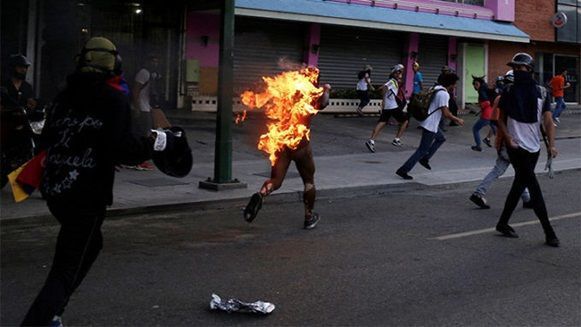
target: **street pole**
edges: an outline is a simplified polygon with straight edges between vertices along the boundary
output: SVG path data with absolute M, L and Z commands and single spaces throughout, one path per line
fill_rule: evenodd
M 232 178 L 232 126 L 233 112 L 232 108 L 233 90 L 233 61 L 235 17 L 234 13 L 235 7 L 235 0 L 223 0 L 221 10 L 221 23 L 220 44 L 219 65 L 218 88 L 217 114 L 216 127 L 215 157 L 214 166 L 214 179 L 209 178 L 205 181 L 199 182 L 199 187 L 219 191 L 219 190 L 237 188 L 245 188 L 246 184 Z

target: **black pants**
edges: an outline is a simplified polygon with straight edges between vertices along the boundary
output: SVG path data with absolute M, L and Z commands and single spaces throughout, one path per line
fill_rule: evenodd
M 539 219 L 546 234 L 554 234 L 553 230 L 550 224 L 547 211 L 541 190 L 534 171 L 536 165 L 538 160 L 540 151 L 535 153 L 531 153 L 521 148 L 515 149 L 509 147 L 507 150 L 510 161 L 515 171 L 515 177 L 511 188 L 506 200 L 504 208 L 498 223 L 501 225 L 507 224 L 519 201 L 519 199 L 525 188 L 529 188 L 532 203 L 535 214 Z
M 359 99 L 360 99 L 360 103 L 358 107 L 362 109 L 369 104 L 370 100 L 369 92 L 367 91 L 358 90 L 356 91 Z
M 102 248 L 103 241 L 101 231 L 101 226 L 105 217 L 106 205 L 97 205 L 81 206 L 68 203 L 49 203 L 49 209 L 61 225 L 52 266 L 44 285 L 28 312 L 22 323 L 23 326 L 48 326 L 54 315 L 62 315 L 70 297 L 76 288 L 80 285 Z

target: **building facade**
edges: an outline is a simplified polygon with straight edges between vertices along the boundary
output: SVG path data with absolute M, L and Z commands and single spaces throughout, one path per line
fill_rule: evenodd
M 529 43 L 529 36 L 513 25 L 515 11 L 514 0 L 458 0 L 454 1 L 420 0 L 236 0 L 234 65 L 235 93 L 250 88 L 263 77 L 283 70 L 288 63 L 305 63 L 320 67 L 321 81 L 332 84 L 337 95 L 346 94 L 355 87 L 357 73 L 367 64 L 372 65 L 374 84 L 386 82 L 391 66 L 401 62 L 406 68 L 406 84 L 407 96 L 411 93 L 413 78 L 412 63 L 417 60 L 421 66 L 426 86 L 433 85 L 445 64 L 458 72 L 461 78 L 458 94 L 462 102 L 476 102 L 476 94 L 471 86 L 470 75 L 487 75 L 489 57 L 488 41 L 494 40 L 522 44 Z M 187 81 L 189 95 L 195 98 L 215 97 L 217 86 L 219 23 L 218 12 L 187 11 L 187 46 L 186 53 L 188 72 L 194 72 Z
M 572 84 L 565 92 L 565 102 L 579 103 L 581 98 L 581 92 L 579 84 L 581 49 L 581 1 L 573 0 L 516 0 L 515 13 L 515 25 L 530 36 L 531 42 L 527 44 L 515 44 L 510 42 L 494 41 L 489 41 L 489 81 L 493 81 L 495 76 L 504 74 L 508 69 L 506 64 L 516 52 L 526 52 L 535 57 L 537 78 L 542 85 L 546 85 L 553 76 L 564 69 L 568 70 L 567 80 Z M 557 28 L 552 24 L 554 15 L 559 12 L 564 12 L 568 20 L 563 27 Z

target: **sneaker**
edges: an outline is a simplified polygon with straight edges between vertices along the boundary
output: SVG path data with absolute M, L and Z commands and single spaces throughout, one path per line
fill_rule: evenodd
M 431 166 L 429 165 L 429 161 L 426 159 L 422 159 L 420 160 L 419 161 L 420 165 L 421 165 L 426 168 L 426 169 L 431 170 Z
M 304 225 L 304 229 L 309 230 L 315 228 L 320 219 L 320 217 L 318 213 L 314 213 L 314 211 L 309 218 L 305 218 Z
M 134 167 L 136 167 L 135 169 L 142 171 L 150 171 L 154 170 L 154 166 L 150 163 L 146 161 L 142 163 Z
M 375 148 L 375 144 L 373 140 L 369 139 L 371 140 L 366 141 L 365 145 L 366 145 L 370 152 L 374 153 L 376 152 Z
M 392 142 L 392 145 L 397 146 L 402 146 L 402 143 L 400 139 L 399 138 L 395 138 Z
M 361 117 L 363 116 L 363 112 L 362 108 L 359 108 L 359 106 L 356 110 L 357 114 Z
M 249 223 L 253 221 L 261 208 L 263 199 L 262 195 L 259 193 L 254 193 L 250 199 L 249 203 L 247 205 L 244 209 L 244 219 Z
M 557 118 L 554 118 L 554 121 L 558 124 L 562 123 L 561 122 L 559 117 L 555 117 Z
M 530 201 L 524 202 L 523 200 L 523 208 L 526 209 L 534 209 L 534 205 L 533 205 L 532 201 L 528 200 Z
M 406 180 L 411 180 L 414 178 L 407 173 L 408 172 L 404 172 L 400 169 L 399 168 L 396 172 L 396 174 Z
M 514 229 L 507 224 L 505 225 L 497 225 L 496 227 L 496 231 L 501 232 L 503 236 L 511 238 L 519 238 L 518 234 L 516 233 Z
M 488 138 L 484 138 L 483 140 L 483 144 L 484 142 L 488 147 L 492 147 L 491 140 Z
M 57 316 L 55 315 L 49 325 L 49 327 L 63 327 L 62 320 L 60 316 Z
M 469 199 L 478 206 L 483 209 L 490 209 L 490 206 L 486 204 L 486 199 L 479 194 L 477 193 L 473 193 L 470 197 Z
M 471 148 L 473 151 L 482 152 L 482 148 L 479 146 L 471 146 Z

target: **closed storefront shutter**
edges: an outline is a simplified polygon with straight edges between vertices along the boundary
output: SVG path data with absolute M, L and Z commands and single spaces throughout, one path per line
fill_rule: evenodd
M 423 87 L 429 87 L 433 86 L 441 72 L 441 67 L 447 64 L 448 46 L 448 41 L 447 37 L 421 34 L 420 39 L 418 53 L 418 59 L 424 79 Z
M 319 66 L 321 73 L 321 82 L 329 83 L 336 89 L 354 89 L 358 80 L 357 73 L 363 69 L 366 64 L 373 66 L 372 81 L 375 85 L 386 83 L 391 67 L 402 62 L 402 52 L 404 45 L 402 33 L 367 29 L 324 25 L 322 26 L 319 57 Z
M 296 22 L 291 22 L 261 19 L 241 17 L 236 19 L 234 61 L 234 91 L 237 93 L 250 88 L 260 81 L 262 76 L 272 75 L 284 70 L 277 64 L 282 57 L 292 62 L 299 64 L 303 62 L 303 50 L 305 39 L 305 29 L 303 24 Z

